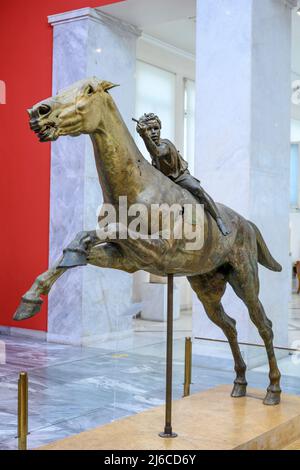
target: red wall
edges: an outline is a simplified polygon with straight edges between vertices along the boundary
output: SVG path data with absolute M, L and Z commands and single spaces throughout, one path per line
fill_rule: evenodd
M 21 297 L 31 285 L 37 275 L 48 268 L 49 235 L 50 150 L 50 144 L 39 142 L 29 128 L 26 109 L 35 103 L 51 95 L 52 71 L 52 28 L 47 21 L 48 15 L 85 7 L 94 7 L 116 2 L 121 0 L 9 0 L 1 2 L 0 9 L 1 26 L 0 31 L 0 79 L 6 82 L 6 105 L 0 105 L 0 155 L 1 159 L 0 188 L 1 207 L 0 252 L 1 265 L 0 274 L 0 325 L 27 328 L 47 331 L 47 302 L 45 302 L 41 313 L 31 319 L 21 322 L 12 322 L 12 316 L 17 307 Z

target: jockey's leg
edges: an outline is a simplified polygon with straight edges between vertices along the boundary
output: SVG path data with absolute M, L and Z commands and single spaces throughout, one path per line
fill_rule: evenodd
M 192 193 L 195 196 L 199 199 L 200 203 L 204 205 L 205 210 L 211 215 L 216 222 L 218 227 L 224 236 L 228 235 L 230 232 L 225 225 L 221 217 L 218 209 L 215 203 L 211 197 L 205 191 L 200 184 L 198 180 L 191 175 L 187 175 L 181 180 L 175 182 Z

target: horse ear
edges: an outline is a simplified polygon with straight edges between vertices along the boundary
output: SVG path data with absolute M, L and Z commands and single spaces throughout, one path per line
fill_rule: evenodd
M 115 87 L 120 86 L 119 84 L 114 84 L 108 81 L 102 81 L 100 85 L 102 89 L 106 92 L 111 89 Z

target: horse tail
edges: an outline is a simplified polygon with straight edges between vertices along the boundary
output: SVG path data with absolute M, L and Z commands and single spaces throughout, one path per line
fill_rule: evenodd
M 282 267 L 272 256 L 263 238 L 261 233 L 255 224 L 249 221 L 249 222 L 254 229 L 255 230 L 257 245 L 258 258 L 258 262 L 265 267 L 273 271 L 279 272 L 282 271 Z

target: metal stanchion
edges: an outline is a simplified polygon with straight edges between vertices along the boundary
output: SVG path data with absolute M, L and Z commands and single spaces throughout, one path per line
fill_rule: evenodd
M 159 436 L 165 438 L 172 438 L 177 437 L 176 433 L 172 432 L 172 368 L 173 344 L 173 274 L 168 274 L 168 291 L 167 314 L 167 335 L 166 358 L 166 393 L 165 416 L 165 425 L 164 432 L 160 432 Z
M 192 342 L 190 337 L 186 337 L 185 340 L 185 360 L 184 381 L 184 390 L 183 397 L 189 396 L 190 394 L 191 375 L 192 369 Z
M 27 445 L 28 423 L 28 377 L 26 372 L 21 372 L 19 376 L 18 387 L 18 450 L 27 450 Z

